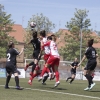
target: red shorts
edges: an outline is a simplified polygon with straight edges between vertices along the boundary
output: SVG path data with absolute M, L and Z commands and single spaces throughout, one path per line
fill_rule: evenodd
M 47 64 L 51 65 L 52 67 L 52 65 L 55 66 L 59 66 L 59 61 L 60 61 L 59 57 L 51 56 L 50 55 L 47 61 Z
M 38 66 L 37 64 L 35 70 L 38 70 L 36 71 L 40 70 L 39 64 Z
M 44 61 L 47 61 L 50 55 L 48 54 L 44 54 Z

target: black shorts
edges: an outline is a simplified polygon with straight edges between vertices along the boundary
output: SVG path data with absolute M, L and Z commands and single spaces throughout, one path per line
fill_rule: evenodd
M 91 70 L 91 71 L 95 69 L 97 64 L 97 61 L 95 60 L 90 60 L 92 61 L 88 61 L 84 69 L 85 70 Z
M 18 71 L 15 65 L 11 64 L 7 64 L 6 66 L 6 70 L 8 74 L 13 73 L 11 74 L 18 73 Z
M 71 74 L 77 75 L 76 74 L 76 70 L 71 69 Z
M 35 50 L 33 53 L 33 58 L 38 60 L 39 54 L 40 54 L 40 50 Z

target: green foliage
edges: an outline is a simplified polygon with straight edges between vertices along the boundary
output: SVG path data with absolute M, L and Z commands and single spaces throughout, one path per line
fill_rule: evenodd
M 6 53 L 6 51 L 9 39 L 10 40 L 15 40 L 9 36 L 8 33 L 12 31 L 12 27 L 13 23 L 11 19 L 10 20 L 11 14 L 9 14 L 7 15 L 5 11 L 4 13 L 4 5 L 3 7 L 0 3 L 0 58 L 5 57 Z
M 39 16 L 39 14 L 31 16 L 33 17 L 29 19 L 31 20 L 28 21 L 28 25 L 26 29 L 27 34 L 26 34 L 25 38 L 26 36 L 26 40 L 25 43 L 26 41 L 25 49 L 26 47 L 25 54 L 27 58 L 30 58 L 31 57 L 33 51 L 33 47 L 29 45 L 26 44 L 29 43 L 32 38 L 32 33 L 30 25 L 31 22 L 35 22 L 36 24 L 36 26 L 34 30 L 38 30 L 36 31 L 38 32 L 42 30 L 45 30 L 47 33 L 52 31 L 53 28 L 55 28 L 55 24 L 52 23 L 49 19 L 50 18 L 48 18 L 41 13 Z M 30 52 L 31 50 L 32 52 Z M 29 57 L 29 55 L 30 55 L 30 56 Z
M 81 9 L 77 10 L 77 8 L 75 14 L 74 12 L 75 17 L 70 19 L 72 20 L 69 22 L 68 21 L 66 26 L 70 33 L 71 34 L 67 33 L 66 34 L 64 38 L 65 42 L 65 46 L 60 49 L 60 54 L 63 56 L 64 60 L 68 60 L 73 61 L 73 60 L 76 56 L 79 60 L 80 58 L 80 29 L 82 29 L 82 57 L 83 57 L 85 50 L 87 46 L 87 43 L 88 39 L 94 38 L 96 43 L 97 41 L 98 43 L 98 38 L 94 36 L 92 36 L 92 33 L 90 29 L 88 29 L 88 26 L 90 26 L 90 20 L 88 19 L 86 19 L 88 11 L 84 10 L 79 10 Z

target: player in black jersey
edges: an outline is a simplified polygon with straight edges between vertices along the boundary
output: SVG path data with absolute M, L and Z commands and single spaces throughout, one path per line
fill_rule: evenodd
M 33 62 L 29 63 L 31 64 L 26 65 L 25 69 L 24 67 L 25 71 L 26 71 L 29 66 L 32 66 L 32 69 L 31 74 L 32 74 L 38 62 L 41 49 L 41 43 L 37 37 L 37 32 L 35 31 L 33 31 L 33 39 L 28 43 L 31 43 L 32 44 L 34 49 L 33 54 Z
M 19 85 L 19 76 L 18 78 L 19 71 L 17 70 L 16 63 L 16 57 L 19 55 L 21 55 L 24 49 L 22 48 L 21 52 L 18 52 L 14 47 L 14 43 L 10 42 L 9 46 L 8 44 L 9 49 L 7 51 L 7 57 L 6 66 L 6 70 L 8 75 L 7 76 L 5 88 L 8 89 L 9 89 L 9 86 L 8 85 L 11 78 L 12 73 L 15 77 L 16 87 L 16 89 L 21 89 Z
M 76 69 L 78 66 L 78 61 L 76 57 L 74 61 L 70 66 L 71 66 L 71 77 L 68 77 L 66 81 L 66 82 L 70 79 L 71 79 L 69 83 L 71 84 L 73 80 L 74 81 L 76 74 Z
M 88 47 L 85 52 L 85 54 L 82 59 L 80 63 L 77 65 L 81 65 L 81 64 L 87 57 L 87 61 L 88 60 L 86 65 L 84 69 L 84 75 L 88 81 L 88 87 L 83 90 L 87 90 L 85 91 L 89 90 L 93 88 L 94 85 L 95 87 L 95 83 L 93 83 L 92 79 L 93 79 L 91 75 L 95 68 L 97 64 L 96 57 L 97 59 L 98 55 L 94 47 L 92 47 L 94 40 L 95 39 L 92 39 L 88 41 Z

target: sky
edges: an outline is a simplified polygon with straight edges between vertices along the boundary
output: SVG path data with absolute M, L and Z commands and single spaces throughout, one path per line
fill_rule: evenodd
M 36 15 L 37 13 L 39 14 L 43 13 L 43 15 L 49 18 L 49 20 L 53 22 L 56 26 L 54 30 L 53 31 L 55 32 L 59 30 L 59 28 L 64 29 L 66 29 L 65 24 L 66 26 L 66 22 L 68 22 L 74 17 L 74 13 L 76 12 L 75 8 L 85 10 L 83 9 L 89 10 L 88 17 L 86 18 L 89 18 L 91 22 L 91 27 L 88 28 L 95 30 L 100 31 L 100 0 L 0 0 L 0 4 L 2 4 L 4 6 L 5 10 L 6 13 L 7 11 L 7 14 L 11 14 L 11 19 L 16 23 L 14 24 L 19 24 L 23 26 L 25 28 L 27 27 L 28 23 L 28 22 L 32 16 L 32 15 Z

